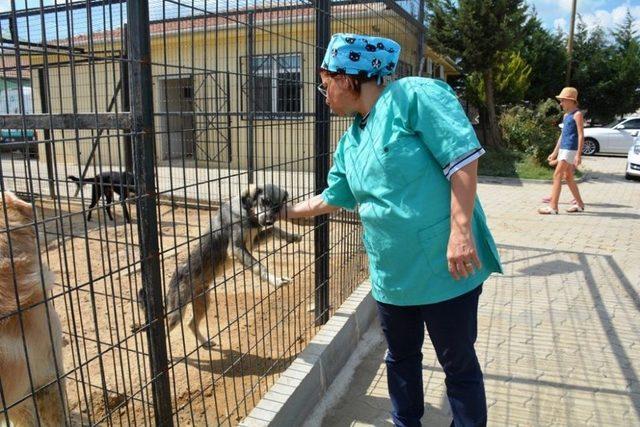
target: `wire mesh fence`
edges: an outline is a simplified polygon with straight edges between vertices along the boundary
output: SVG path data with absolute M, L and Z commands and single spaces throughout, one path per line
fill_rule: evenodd
M 2 201 L 0 248 L 0 419 L 7 423 L 91 425 L 232 425 L 241 420 L 341 303 L 368 274 L 357 215 L 348 211 L 317 218 L 311 227 L 275 222 L 279 205 L 306 199 L 324 189 L 333 148 L 350 121 L 330 115 L 322 95 L 317 92 L 318 66 L 332 32 L 352 32 L 394 37 L 404 47 L 397 76 L 416 74 L 423 55 L 420 2 L 304 1 L 104 0 L 33 2 L 11 0 L 9 9 L 1 12 L 0 102 Z

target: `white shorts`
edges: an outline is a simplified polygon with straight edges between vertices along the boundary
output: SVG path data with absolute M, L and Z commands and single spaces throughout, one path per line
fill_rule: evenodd
M 577 150 L 572 150 L 560 149 L 558 155 L 557 160 L 560 161 L 564 160 L 565 161 L 569 164 L 574 165 L 575 161 L 575 158 L 577 154 Z

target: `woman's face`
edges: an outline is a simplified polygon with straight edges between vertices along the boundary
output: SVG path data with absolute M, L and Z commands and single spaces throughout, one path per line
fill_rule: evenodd
M 574 109 L 577 105 L 578 104 L 574 101 L 569 99 L 565 99 L 564 98 L 560 99 L 560 104 L 563 111 L 568 112 Z
M 326 73 L 321 73 L 322 86 L 326 91 L 326 103 L 335 114 L 342 116 L 347 116 L 352 115 L 356 112 L 355 107 L 355 101 L 357 100 L 357 96 L 350 88 L 349 82 L 343 75 L 331 76 Z

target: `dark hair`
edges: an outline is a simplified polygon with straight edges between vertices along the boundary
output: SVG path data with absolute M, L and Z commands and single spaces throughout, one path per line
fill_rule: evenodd
M 330 77 L 344 76 L 348 80 L 350 84 L 350 88 L 355 94 L 360 94 L 362 84 L 368 82 L 372 81 L 376 81 L 378 77 L 374 76 L 369 77 L 365 74 L 355 75 L 350 75 L 343 72 L 335 72 L 322 68 L 320 68 L 318 73 L 327 75 Z

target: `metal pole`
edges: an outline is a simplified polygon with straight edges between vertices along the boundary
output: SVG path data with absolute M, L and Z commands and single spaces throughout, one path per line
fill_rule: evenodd
M 247 39 L 247 60 L 248 82 L 248 98 L 247 143 L 247 160 L 248 180 L 249 184 L 254 184 L 254 128 L 255 106 L 255 86 L 253 68 L 254 46 L 254 34 L 255 16 L 254 12 L 249 12 L 247 18 L 248 30 Z
M 577 6 L 577 0 L 573 0 L 572 5 L 572 11 L 570 27 L 570 31 L 567 50 L 568 52 L 568 59 L 566 77 L 566 86 L 570 86 L 571 82 L 572 61 L 573 45 L 574 32 L 576 12 Z
M 328 215 L 323 215 L 315 218 L 314 239 L 315 269 L 315 320 L 317 326 L 326 323 L 329 317 L 329 228 Z M 330 142 L 330 112 L 323 95 L 315 91 L 314 155 L 315 159 L 315 193 L 320 194 L 327 185 L 327 175 L 329 170 Z M 318 0 L 316 11 L 316 69 L 321 65 L 330 37 L 330 0 Z M 317 84 L 321 83 L 319 75 L 317 77 Z
M 420 28 L 417 32 L 418 39 L 417 58 L 417 63 L 418 71 L 417 75 L 419 76 L 423 75 L 421 69 L 423 65 L 424 59 L 424 44 L 425 32 L 423 28 Z M 418 19 L 421 24 L 424 24 L 424 0 L 420 0 L 419 3 Z
M 11 0 L 11 11 L 14 16 L 9 19 L 9 29 L 12 41 L 14 45 L 16 66 L 17 66 L 16 72 L 18 92 L 19 113 L 16 118 L 19 118 L 19 124 L 15 128 L 20 128 L 22 132 L 22 136 L 23 142 L 26 142 L 27 130 L 25 123 L 25 118 L 27 115 L 27 111 L 25 110 L 24 91 L 24 84 L 22 78 L 22 57 L 18 33 L 17 22 L 15 15 L 16 8 L 15 4 L 15 0 Z M 25 153 L 25 157 L 29 157 L 30 144 L 24 144 Z M 6 128 L 11 129 L 11 126 Z
M 129 71 L 128 57 L 127 52 L 127 35 L 128 29 L 126 23 L 123 28 L 124 40 L 124 45 L 123 59 L 121 63 L 121 76 L 122 90 L 121 95 L 122 111 L 128 114 L 130 110 Z M 131 129 L 124 135 L 124 139 L 125 171 L 132 173 L 133 171 L 133 157 L 132 146 Z
M 127 17 L 129 33 L 127 51 L 130 62 L 129 71 L 131 116 L 132 122 L 131 131 L 134 142 L 134 167 L 137 188 L 138 232 L 139 236 L 143 286 L 146 293 L 147 337 L 150 359 L 155 425 L 172 426 L 172 404 L 169 385 L 166 339 L 163 316 L 162 290 L 159 257 L 157 210 L 155 180 L 155 150 L 151 63 L 148 0 L 128 0 L 127 5 Z
M 55 188 L 55 180 L 53 163 L 53 159 L 51 137 L 51 133 L 49 129 L 43 129 L 43 136 L 45 143 L 45 152 L 47 173 L 49 182 L 49 188 L 51 199 L 56 199 Z M 39 91 L 41 107 L 41 111 L 44 115 L 49 112 L 49 102 L 47 90 L 49 84 L 48 73 L 48 69 L 40 68 L 38 69 Z

